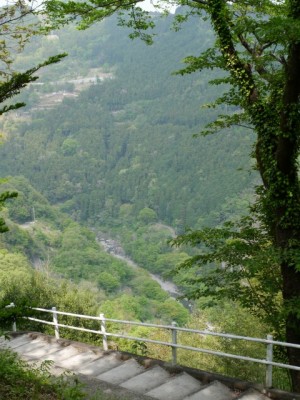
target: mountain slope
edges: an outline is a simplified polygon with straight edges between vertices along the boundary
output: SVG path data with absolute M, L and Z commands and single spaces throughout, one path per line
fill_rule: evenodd
M 74 99 L 66 99 L 53 110 L 30 111 L 30 121 L 21 123 L 4 120 L 1 126 L 9 138 L 0 150 L 0 167 L 2 176 L 22 174 L 54 204 L 58 204 L 76 219 L 94 224 L 112 225 L 124 224 L 123 211 L 127 206 L 127 219 L 136 219 L 139 212 L 146 206 L 154 211 L 159 219 L 181 230 L 186 226 L 196 227 L 201 223 L 218 224 L 237 209 L 243 210 L 251 196 L 247 189 L 253 185 L 256 175 L 252 172 L 248 154 L 251 150 L 252 134 L 236 128 L 208 137 L 193 138 L 193 134 L 200 132 L 204 125 L 216 117 L 216 110 L 200 109 L 201 104 L 209 102 L 218 95 L 219 88 L 209 88 L 208 81 L 215 76 L 207 72 L 181 77 L 170 75 L 180 67 L 180 60 L 186 55 L 198 53 L 209 45 L 212 35 L 207 24 L 192 18 L 178 35 L 170 30 L 170 19 L 158 22 L 158 35 L 153 46 L 149 47 L 138 41 L 131 42 L 128 38 L 126 29 L 117 27 L 114 19 L 94 27 L 80 47 L 73 42 L 69 32 L 59 32 L 53 48 L 60 51 L 66 41 L 70 47 L 71 58 L 66 65 L 66 74 L 70 73 L 70 62 L 85 60 L 85 67 L 101 68 L 104 64 L 114 74 L 114 78 L 93 85 Z M 62 79 L 62 64 L 50 73 L 51 79 Z M 48 42 L 39 53 L 49 53 L 51 47 Z M 44 82 L 50 79 L 43 75 Z

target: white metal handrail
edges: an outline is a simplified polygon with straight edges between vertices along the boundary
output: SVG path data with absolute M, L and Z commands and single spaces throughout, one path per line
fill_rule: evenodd
M 223 352 L 204 349 L 178 344 L 171 342 L 160 341 L 151 339 L 111 333 L 105 332 L 105 335 L 118 338 L 123 338 L 131 340 L 148 342 L 151 343 L 164 345 L 172 347 L 177 348 L 199 352 L 231 358 L 254 362 L 266 365 L 270 365 L 290 369 L 300 370 L 300 367 L 292 366 L 285 364 L 275 362 L 271 362 L 263 359 L 259 359 L 245 356 L 241 356 L 233 354 Z M 104 333 L 100 332 L 99 330 L 95 330 L 58 323 L 57 325 L 58 327 L 67 328 L 75 330 L 103 335 Z M 43 323 L 54 326 L 56 326 L 55 322 L 46 321 L 30 317 L 26 319 L 33 321 Z M 168 326 L 168 329 L 175 329 L 171 326 Z M 96 317 L 92 319 L 100 320 L 100 318 Z M 243 337 L 243 339 L 247 340 L 247 337 Z M 110 321 L 110 319 L 105 319 L 106 321 Z M 175 330 L 179 330 L 176 327 Z M 275 343 L 277 341 L 271 341 Z M 265 342 L 270 342 L 266 340 Z M 152 325 L 156 326 L 155 324 Z
M 214 332 L 206 330 L 198 330 L 190 328 L 185 328 L 176 326 L 176 331 L 180 331 L 192 333 L 196 333 L 206 335 L 221 337 L 232 339 L 246 340 L 251 342 L 255 342 L 265 344 L 272 344 L 286 347 L 299 348 L 300 350 L 300 345 L 296 344 L 268 339 L 257 338 L 242 336 L 241 335 L 227 334 L 218 332 Z M 174 329 L 174 325 L 165 325 L 149 323 L 146 323 L 135 321 L 122 320 L 107 318 L 104 319 L 108 322 L 112 322 L 127 325 L 132 325 L 150 327 L 166 329 Z M 91 316 L 84 315 L 80 314 L 65 312 L 56 310 L 56 314 L 58 314 L 86 319 L 95 320 L 101 320 L 101 317 Z M 53 309 L 49 309 L 37 308 L 33 307 L 32 310 L 40 311 L 44 312 L 53 313 Z
M 91 316 L 61 311 L 57 311 L 55 307 L 51 309 L 36 308 L 32 308 L 32 310 L 49 313 L 53 315 L 53 322 L 31 317 L 24 317 L 28 320 L 54 326 L 56 339 L 60 337 L 59 328 L 65 328 L 74 330 L 102 335 L 103 345 L 104 350 L 108 349 L 107 337 L 123 338 L 130 340 L 139 341 L 157 344 L 171 347 L 172 351 L 172 362 L 175 366 L 177 362 L 177 348 L 208 354 L 235 359 L 258 363 L 266 366 L 266 372 L 265 387 L 272 387 L 272 370 L 273 366 L 287 369 L 300 371 L 300 367 L 273 361 L 273 345 L 296 348 L 300 348 L 300 345 L 273 340 L 272 335 L 268 335 L 266 339 L 256 338 L 230 334 L 178 327 L 174 321 L 171 325 L 164 325 L 106 318 L 101 314 L 98 316 Z M 221 337 L 229 339 L 234 339 L 265 344 L 267 348 L 265 359 L 260 359 L 234 354 L 182 345 L 177 343 L 177 331 Z M 159 328 L 171 331 L 172 336 L 170 342 L 168 342 L 113 333 L 106 330 L 106 322 L 110 322 L 122 324 Z M 58 323 L 58 315 L 70 316 L 72 317 L 98 321 L 100 322 L 100 329 L 96 330 Z M 17 328 L 14 325 L 14 330 Z

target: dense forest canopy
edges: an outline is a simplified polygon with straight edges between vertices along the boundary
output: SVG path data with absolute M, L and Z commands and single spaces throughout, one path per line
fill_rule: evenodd
M 165 38 L 148 49 L 143 43 L 130 41 L 121 28 L 117 28 L 113 19 L 76 36 L 72 26 L 57 32 L 49 38 L 35 38 L 24 53 L 17 58 L 16 63 L 29 62 L 29 54 L 36 62 L 57 52 L 68 51 L 70 55 L 63 63 L 53 67 L 42 74 L 38 85 L 32 85 L 20 98 L 28 101 L 25 109 L 2 120 L 2 128 L 7 138 L 0 149 L 1 173 L 5 176 L 23 174 L 52 204 L 78 221 L 101 230 L 107 230 L 120 238 L 126 252 L 144 269 L 170 277 L 170 270 L 187 257 L 187 252 L 169 248 L 166 241 L 174 236 L 161 222 L 169 224 L 179 232 L 187 226 L 198 227 L 204 223 L 213 225 L 244 212 L 253 194 L 251 187 L 256 178 L 246 157 L 253 139 L 250 133 L 245 139 L 238 129 L 219 137 L 200 140 L 192 138 L 206 122 L 198 113 L 200 103 L 207 103 L 216 95 L 207 92 L 209 75 L 203 78 L 195 77 L 182 78 L 170 75 L 181 66 L 175 51 L 180 48 L 183 56 L 187 45 L 192 51 L 199 45 L 192 35 L 196 20 L 187 25 L 186 36 L 180 39 L 169 30 L 171 21 L 161 21 L 159 29 Z M 104 263 L 101 254 L 97 257 L 92 251 L 99 251 L 99 247 L 86 244 L 86 248 L 73 252 L 54 236 L 44 237 L 45 228 L 34 225 L 34 242 L 11 225 L 6 241 L 11 250 L 18 249 L 26 253 L 31 262 L 41 259 L 58 273 L 77 281 L 84 279 L 98 280 L 98 285 L 114 295 L 128 285 L 112 267 L 107 276 L 103 273 L 111 258 Z M 8 203 L 8 219 L 25 226 L 35 218 L 39 221 L 57 218 L 43 197 L 39 195 L 21 178 L 10 180 L 2 189 L 19 191 L 18 200 Z M 69 84 L 70 80 L 96 73 L 102 76 L 104 70 L 113 75 L 113 79 L 99 80 L 83 91 Z M 62 103 L 43 109 L 43 100 L 53 92 L 77 93 L 77 97 L 66 98 Z M 209 45 L 211 38 L 207 33 L 207 24 L 197 27 L 204 38 L 203 45 Z M 209 122 L 217 113 L 209 110 L 206 117 Z M 192 90 L 194 86 L 202 89 L 201 97 Z M 181 277 L 172 278 L 181 286 L 185 285 Z M 141 65 L 133 65 L 136 59 L 145 60 Z M 217 171 L 222 163 L 223 176 Z M 59 224 L 54 230 L 65 230 Z M 98 39 L 101 34 L 104 38 L 99 45 Z M 199 178 L 202 183 L 200 187 L 196 182 Z M 74 64 L 78 67 L 76 76 Z M 37 238 L 40 244 L 34 245 Z
M 32 63 L 27 70 L 23 68 L 20 72 L 14 65 L 16 53 L 23 51 L 26 45 L 32 37 L 42 32 L 41 29 L 41 24 L 39 20 L 35 15 L 40 5 L 33 2 L 29 5 L 22 1 L 9 3 L 1 5 L 0 14 L 0 32 L 1 36 L 0 63 L 0 102 L 1 106 L 0 111 L 0 116 L 10 111 L 19 109 L 26 104 L 19 101 L 7 104 L 7 101 L 19 94 L 28 85 L 38 79 L 36 73 L 44 67 L 58 62 L 67 54 L 57 54 L 42 60 L 34 65 Z M 6 200 L 16 197 L 18 193 L 5 191 L 0 194 L 0 211 Z M 0 233 L 7 232 L 8 229 L 3 218 L 0 216 Z
M 259 2 L 254 1 L 228 2 L 221 0 L 195 0 L 189 3 L 181 2 L 187 8 L 185 15 L 178 14 L 175 22 L 180 23 L 193 14 L 210 20 L 216 39 L 215 44 L 199 56 L 190 56 L 186 58 L 187 67 L 181 73 L 189 73 L 206 69 L 221 69 L 227 73 L 223 78 L 215 80 L 215 84 L 226 83 L 230 85 L 229 91 L 220 97 L 215 104 L 225 103 L 234 106 L 239 106 L 242 112 L 224 115 L 208 126 L 208 132 L 238 123 L 249 124 L 257 134 L 253 154 L 263 183 L 257 191 L 258 196 L 255 218 L 259 220 L 262 228 L 266 230 L 277 253 L 281 274 L 286 340 L 300 344 L 300 328 L 298 312 L 300 280 L 299 269 L 300 205 L 299 200 L 300 194 L 298 166 L 299 146 L 299 106 L 300 84 L 299 74 L 300 60 L 299 30 L 300 26 L 300 0 L 289 0 L 279 3 L 266 0 Z M 83 29 L 115 13 L 121 13 L 121 24 L 132 27 L 131 37 L 139 36 L 147 42 L 152 42 L 147 30 L 154 28 L 154 21 L 148 13 L 136 6 L 140 1 L 118 3 L 94 0 L 81 3 L 53 1 L 48 2 L 48 9 L 51 16 L 60 22 L 70 18 L 79 17 L 79 24 Z M 288 348 L 288 356 L 291 363 L 300 365 L 300 351 Z M 300 373 L 292 371 L 293 388 L 300 391 Z M 129 19 L 123 18 L 124 13 L 129 15 Z
M 207 138 L 194 139 L 193 134 L 199 133 L 206 123 L 211 122 L 217 115 L 216 111 L 208 109 L 202 114 L 200 107 L 216 98 L 219 88 L 214 92 L 208 91 L 208 83 L 212 73 L 181 78 L 171 74 L 181 67 L 180 59 L 188 52 L 195 52 L 200 45 L 205 50 L 213 39 L 205 24 L 193 19 L 186 26 L 180 37 L 170 31 L 171 20 L 159 21 L 158 29 L 160 34 L 153 46 L 148 47 L 137 41 L 131 42 L 127 35 L 129 31 L 117 27 L 114 19 L 96 26 L 85 32 L 79 32 L 79 40 L 71 40 L 72 28 L 57 32 L 58 39 L 53 42 L 44 40 L 43 46 L 32 43 L 33 53 L 37 58 L 47 56 L 54 52 L 67 50 L 70 55 L 68 59 L 42 76 L 40 81 L 48 85 L 48 90 L 58 91 L 59 87 L 49 84 L 49 74 L 53 82 L 60 80 L 70 80 L 71 67 L 79 56 L 86 64 L 78 68 L 80 73 L 105 67 L 115 78 L 101 81 L 74 99 L 66 99 L 61 106 L 47 112 L 35 110 L 36 91 L 40 86 L 32 86 L 27 93 L 27 109 L 32 118 L 22 123 L 22 113 L 14 122 L 13 132 L 9 133 L 10 120 L 4 121 L 3 129 L 8 128 L 9 141 L 0 149 L 1 155 L 0 163 L 3 176 L 23 174 L 54 204 L 58 203 L 62 209 L 70 213 L 78 220 L 108 224 L 123 215 L 126 207 L 135 218 L 144 206 L 153 209 L 159 219 L 183 231 L 186 226 L 198 227 L 204 224 L 215 225 L 227 219 L 230 215 L 244 211 L 251 198 L 251 188 L 256 177 L 247 158 L 253 139 L 251 131 L 245 136 L 240 128 Z M 83 34 L 89 46 L 80 45 Z M 200 38 L 195 38 L 193 32 L 197 28 Z M 65 64 L 67 78 L 62 75 Z M 103 39 L 98 41 L 99 34 Z
M 61 2 L 54 0 L 47 3 L 54 28 L 75 18 L 84 29 L 120 10 L 119 15 L 92 27 L 82 34 L 91 39 L 81 48 L 72 41 L 72 28 L 50 33 L 43 41 L 32 40 L 30 56 L 22 55 L 25 63 L 65 51 L 65 43 L 69 42 L 71 56 L 65 67 L 67 75 L 63 77 L 63 67 L 56 68 L 37 85 L 31 85 L 25 96 L 29 99 L 25 113 L 20 112 L 0 121 L 7 141 L 0 151 L 0 163 L 2 176 L 22 174 L 55 206 L 57 212 L 67 212 L 77 221 L 106 229 L 121 237 L 127 250 L 148 269 L 161 273 L 178 259 L 190 270 L 182 284 L 199 284 L 190 288 L 195 297 L 206 295 L 209 302 L 221 294 L 256 313 L 288 341 L 300 343 L 300 335 L 297 310 L 299 303 L 299 189 L 297 160 L 299 149 L 299 108 L 298 49 L 299 16 L 297 0 L 285 3 L 255 2 L 227 3 L 221 0 L 197 0 L 179 9 L 175 16 L 175 27 L 186 22 L 179 34 L 170 33 L 171 17 L 162 22 L 157 14 L 146 14 L 133 3 L 85 2 Z M 98 285 L 108 293 L 119 293 L 126 309 L 134 309 L 131 294 L 121 294 L 122 289 L 136 293 L 143 279 L 115 264 L 112 275 L 105 270 L 106 261 L 95 244 L 95 237 L 68 221 L 51 237 L 52 261 L 56 271 L 75 280 L 99 278 Z M 142 289 L 150 295 L 156 294 L 151 304 L 158 318 L 165 309 L 167 318 L 174 312 L 181 321 L 188 319 L 185 311 L 149 283 Z M 174 243 L 195 246 L 196 250 L 185 247 L 181 253 L 162 244 L 162 222 L 172 225 L 180 234 L 189 226 L 199 230 L 179 237 Z M 25 225 L 34 218 L 27 196 L 20 196 L 21 207 L 9 205 L 7 212 L 17 223 Z M 140 42 L 129 43 L 128 35 L 153 42 L 147 32 L 155 26 L 157 37 L 152 47 L 146 47 Z M 43 245 L 49 240 L 46 227 L 37 225 L 39 242 L 35 251 L 43 252 Z M 289 363 L 299 365 L 299 350 L 289 349 Z M 21 248 L 25 249 L 31 239 L 16 229 Z M 254 197 L 253 186 L 260 183 L 258 174 L 252 171 L 254 158 L 262 183 Z M 293 389 L 299 392 L 299 373 L 292 373 Z M 238 218 L 255 198 L 250 217 Z M 39 217 L 45 218 L 49 208 L 45 204 L 37 210 Z M 216 134 L 194 140 L 191 135 L 201 132 Z M 262 306 L 267 299 L 273 300 L 264 314 Z M 85 76 L 90 78 L 89 88 L 83 87 Z M 78 251 L 75 258 L 70 254 L 74 245 Z M 185 69 L 177 62 L 184 57 L 186 64 Z M 140 319 L 150 318 L 146 308 Z M 185 251 L 196 254 L 189 261 Z M 176 70 L 185 77 L 170 76 Z M 208 90 L 209 80 L 218 86 Z M 204 112 L 198 106 L 210 103 Z M 106 309 L 114 310 L 113 299 Z M 220 227 L 201 230 L 204 225 Z M 4 110 L 19 108 L 8 104 Z M 24 188 L 23 178 L 16 185 Z M 228 219 L 237 220 L 237 224 L 227 223 Z M 142 298 L 136 314 L 146 300 Z M 8 239 L 2 247 L 11 246 Z M 75 63 L 78 55 L 83 62 Z M 124 26 L 116 29 L 116 22 Z M 79 247 L 84 242 L 88 249 Z M 84 266 L 80 269 L 78 258 Z

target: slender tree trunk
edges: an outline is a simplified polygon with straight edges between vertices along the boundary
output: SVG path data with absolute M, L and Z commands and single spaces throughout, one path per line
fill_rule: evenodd
M 274 85 L 270 93 L 271 101 L 261 97 L 253 75 L 253 70 L 248 64 L 244 62 L 236 48 L 232 33 L 231 26 L 234 22 L 223 0 L 210 0 L 207 4 L 213 27 L 219 39 L 219 48 L 226 63 L 226 67 L 239 88 L 240 94 L 243 99 L 242 106 L 247 110 L 251 121 L 257 133 L 256 154 L 257 166 L 263 182 L 264 190 L 260 197 L 263 217 L 273 239 L 273 243 L 280 254 L 280 262 L 283 285 L 282 292 L 283 296 L 286 327 L 286 341 L 293 343 L 300 344 L 300 266 L 297 270 L 297 258 L 300 258 L 300 194 L 297 159 L 299 152 L 300 128 L 300 42 L 295 40 L 291 42 L 286 63 L 284 63 L 284 82 L 279 86 Z M 289 18 L 300 21 L 300 0 L 289 0 Z M 300 367 L 300 350 L 289 348 L 288 353 L 289 363 Z M 291 373 L 294 392 L 300 392 L 300 372 L 295 371 Z M 250 48 L 250 55 L 256 50 Z
M 297 157 L 299 150 L 300 125 L 299 120 L 300 78 L 300 44 L 296 42 L 291 44 L 289 51 L 285 73 L 286 77 L 282 101 L 281 126 L 281 134 L 278 141 L 276 156 L 278 174 L 282 181 L 278 183 L 283 188 L 282 193 L 278 193 L 276 216 L 275 243 L 282 250 L 283 256 L 281 263 L 281 272 L 283 280 L 283 299 L 287 311 L 286 320 L 286 341 L 293 343 L 300 344 L 300 272 L 297 266 L 297 259 L 300 253 L 300 193 L 297 162 Z M 300 366 L 300 349 L 287 348 L 289 364 Z M 290 9 L 291 17 L 298 20 L 300 19 L 300 0 L 291 0 L 290 5 Z M 291 374 L 293 389 L 296 392 L 300 392 L 300 371 L 292 371 Z
M 298 298 L 299 302 L 300 274 L 294 267 L 283 263 L 281 266 L 282 275 L 283 279 L 283 298 L 288 306 L 289 301 L 293 301 Z M 293 343 L 300 344 L 300 321 L 299 314 L 298 310 L 288 312 L 286 319 L 286 338 L 287 342 Z M 287 352 L 289 363 L 292 365 L 300 366 L 300 349 L 288 348 Z M 291 377 L 292 381 L 293 391 L 300 392 L 300 371 L 291 371 Z

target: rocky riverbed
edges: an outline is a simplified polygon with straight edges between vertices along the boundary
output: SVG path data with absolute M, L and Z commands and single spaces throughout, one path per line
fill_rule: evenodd
M 130 266 L 135 269 L 140 268 L 134 261 L 127 256 L 124 250 L 120 244 L 115 239 L 105 237 L 105 235 L 99 232 L 97 235 L 97 239 L 98 243 L 102 245 L 105 251 L 113 256 L 126 262 Z M 176 297 L 181 294 L 178 288 L 173 282 L 162 279 L 159 275 L 156 275 L 148 272 L 152 279 L 159 283 L 162 289 L 169 293 L 171 296 Z

